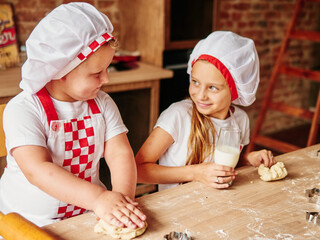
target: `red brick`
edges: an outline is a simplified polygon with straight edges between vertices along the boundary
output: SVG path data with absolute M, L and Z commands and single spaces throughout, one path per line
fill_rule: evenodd
M 270 4 L 269 3 L 265 3 L 259 2 L 261 3 L 253 4 L 252 8 L 255 10 L 266 10 L 270 8 Z
M 241 19 L 242 19 L 243 14 L 242 14 L 239 12 L 232 12 L 231 17 L 233 21 L 237 21 Z
M 86 2 L 92 5 L 94 5 L 94 0 L 77 0 L 77 2 Z M 76 2 L 72 0 L 63 0 L 62 3 L 65 4 L 72 2 Z
M 246 12 L 242 14 L 244 14 L 246 19 L 255 20 L 255 21 L 259 19 L 262 19 L 262 15 L 261 12 L 260 12 L 254 11 L 256 12 Z
M 17 2 L 14 6 L 15 9 L 33 8 L 38 7 L 38 1 L 36 0 L 21 0 Z M 13 3 L 15 3 L 14 1 Z
M 44 9 L 49 9 L 50 11 L 57 7 L 59 5 L 61 5 L 55 1 L 57 0 L 41 0 L 39 1 L 38 2 L 38 6 L 41 10 L 41 8 Z
M 279 19 L 281 17 L 281 13 L 279 12 L 273 11 L 269 11 L 264 14 L 266 20 L 267 19 L 275 19 L 273 18 Z
M 237 3 L 233 5 L 233 8 L 239 10 L 247 10 L 251 8 L 251 4 L 247 3 Z
M 229 18 L 229 13 L 226 11 L 220 11 L 219 14 L 219 19 L 222 19 Z
M 98 1 L 97 2 L 97 6 L 96 6 L 98 9 L 103 8 L 101 9 L 105 8 L 109 8 L 112 7 L 116 5 L 116 1 L 112 0 L 114 1 L 108 0 L 106 1 L 100 0 Z
M 248 22 L 248 27 L 253 28 L 256 24 L 256 22 L 251 20 L 251 21 Z
M 225 1 L 220 1 L 220 9 L 222 10 L 229 11 L 233 8 L 233 4 L 229 2 Z
M 247 27 L 248 23 L 247 22 L 239 21 L 237 23 L 238 28 L 243 28 Z
M 31 9 L 23 9 L 25 10 L 21 10 L 17 11 L 16 17 L 18 21 L 22 23 L 23 22 L 38 22 L 49 12 L 45 10 Z
M 294 4 L 288 3 L 277 3 L 280 1 L 276 1 L 274 5 L 273 3 L 273 9 L 276 10 L 282 11 L 293 10 L 295 7 L 295 2 Z
M 32 24 L 28 24 L 24 23 L 25 24 L 21 24 L 17 25 L 18 38 L 20 45 L 25 45 L 25 42 L 36 25 L 36 23 Z

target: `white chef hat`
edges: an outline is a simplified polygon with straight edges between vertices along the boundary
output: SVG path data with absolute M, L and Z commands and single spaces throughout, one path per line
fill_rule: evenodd
M 112 24 L 106 15 L 100 12 L 90 4 L 82 2 L 74 2 L 67 4 L 63 4 L 51 11 L 47 16 L 42 19 L 32 32 L 26 42 L 27 59 L 22 68 L 22 80 L 19 85 L 22 89 L 31 93 L 36 93 L 41 89 L 49 82 L 54 79 L 59 79 L 64 76 L 86 59 L 102 45 L 113 38 L 112 34 L 113 28 Z
M 243 37 L 231 32 L 225 31 L 215 31 L 206 38 L 198 42 L 190 56 L 187 73 L 191 75 L 192 66 L 197 60 L 202 59 L 209 61 L 217 67 L 226 79 L 232 95 L 232 102 L 239 105 L 248 106 L 252 104 L 255 100 L 255 96 L 259 82 L 259 61 L 253 40 Z

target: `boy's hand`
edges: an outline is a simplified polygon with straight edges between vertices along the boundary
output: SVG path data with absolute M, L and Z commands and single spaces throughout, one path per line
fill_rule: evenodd
M 270 168 L 270 167 L 276 163 L 276 162 L 271 151 L 265 149 L 263 150 L 250 152 L 247 156 L 247 160 L 251 165 L 257 167 L 261 165 L 259 164 L 264 164 L 265 166 Z
M 211 162 L 212 163 L 205 163 L 194 165 L 195 169 L 194 173 L 194 181 L 198 181 L 210 186 L 214 188 L 228 188 L 230 185 L 227 183 L 234 180 L 237 173 L 233 168 L 226 166 L 216 164 Z
M 133 201 L 128 197 L 121 194 L 121 193 L 109 191 L 104 191 L 98 198 L 95 203 L 94 211 L 98 217 L 102 219 L 106 222 L 117 227 L 126 227 L 134 229 L 140 227 L 144 227 L 145 223 L 146 217 L 138 207 L 138 203 Z

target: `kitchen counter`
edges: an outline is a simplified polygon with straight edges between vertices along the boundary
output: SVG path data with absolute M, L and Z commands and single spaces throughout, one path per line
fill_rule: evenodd
M 320 205 L 309 203 L 305 195 L 305 190 L 320 186 L 320 158 L 316 156 L 320 146 L 320 144 L 278 156 L 275 160 L 284 162 L 289 174 L 285 179 L 273 182 L 265 182 L 260 179 L 256 168 L 245 166 L 238 169 L 238 175 L 229 189 L 221 190 L 214 189 L 200 183 L 194 182 L 181 185 L 175 188 L 147 195 L 136 199 L 147 216 L 148 227 L 147 231 L 137 239 L 153 240 L 160 239 L 166 234 L 172 231 L 189 232 L 195 240 L 222 239 L 320 239 L 320 227 L 306 220 L 306 211 L 320 211 Z M 93 229 L 97 221 L 93 212 L 84 214 L 43 227 L 47 230 L 65 240 L 74 239 L 80 240 L 109 239 L 113 238 L 94 233 Z

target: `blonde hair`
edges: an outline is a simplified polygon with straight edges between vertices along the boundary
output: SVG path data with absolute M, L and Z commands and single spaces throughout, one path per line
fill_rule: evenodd
M 215 130 L 214 126 L 209 117 L 200 113 L 195 106 L 194 102 L 192 102 L 193 106 L 191 122 L 191 129 L 188 141 L 188 157 L 186 163 L 186 165 L 198 164 L 204 162 L 205 159 L 213 156 L 214 149 L 215 143 Z

